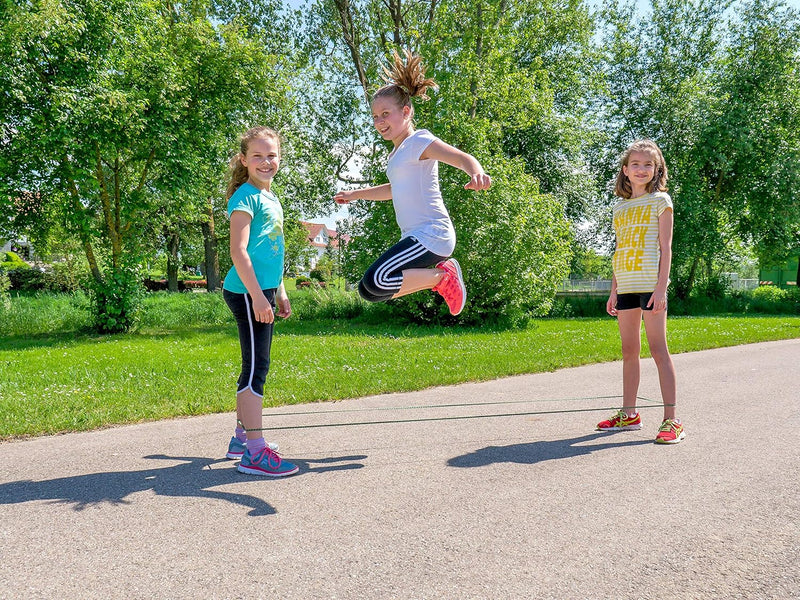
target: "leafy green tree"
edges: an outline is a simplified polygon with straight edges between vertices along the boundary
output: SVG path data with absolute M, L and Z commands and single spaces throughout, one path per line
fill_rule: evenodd
M 618 169 L 617 158 L 628 144 L 638 138 L 653 138 L 663 150 L 671 175 L 670 191 L 675 202 L 675 223 L 672 276 L 681 295 L 689 294 L 700 259 L 711 260 L 724 249 L 724 219 L 718 210 L 689 189 L 688 177 L 696 150 L 702 124 L 708 120 L 710 107 L 714 97 L 713 76 L 722 41 L 723 14 L 729 2 L 711 3 L 704 0 L 653 0 L 650 11 L 642 16 L 633 4 L 609 3 L 602 12 L 605 25 L 602 40 L 604 53 L 605 91 L 597 105 L 597 129 L 604 134 L 593 153 L 600 186 L 608 190 L 604 205 L 607 216 L 610 212 L 608 205 L 614 201 L 611 184 Z
M 81 242 L 98 290 L 107 290 L 113 283 L 137 277 L 133 268 L 153 247 L 164 227 L 173 234 L 188 222 L 198 223 L 198 215 L 208 215 L 207 202 L 220 193 L 222 174 L 235 134 L 271 116 L 279 125 L 290 120 L 285 111 L 288 79 L 279 56 L 265 54 L 260 39 L 248 37 L 248 31 L 235 19 L 228 23 L 211 21 L 206 2 L 175 3 L 144 0 L 122 1 L 74 0 L 62 2 L 32 1 L 0 4 L 0 86 L 4 91 L 0 108 L 0 166 L 4 196 L 13 197 L 29 192 L 47 206 L 41 211 L 64 221 Z M 105 320 L 104 328 L 114 330 L 115 318 L 123 330 L 131 320 L 114 317 Z M 115 294 L 102 293 L 96 306 L 102 312 L 106 301 L 115 301 Z
M 690 173 L 695 194 L 722 214 L 730 236 L 729 246 L 734 248 L 738 239 L 745 240 L 765 264 L 781 263 L 800 246 L 800 142 L 800 20 L 797 13 L 786 8 L 784 3 L 771 0 L 754 0 L 738 5 L 731 22 L 729 40 L 714 79 L 715 96 L 710 117 L 704 123 Z
M 442 190 L 459 238 L 455 254 L 464 263 L 468 289 L 475 290 L 463 319 L 520 321 L 530 314 L 546 313 L 558 282 L 567 272 L 569 234 L 562 201 L 540 193 L 538 181 L 527 172 L 523 162 L 506 157 L 504 143 L 506 133 L 531 126 L 536 114 L 553 112 L 553 92 L 544 85 L 547 73 L 541 68 L 522 65 L 514 58 L 520 47 L 515 27 L 522 19 L 517 11 L 523 3 L 496 1 L 466 2 L 457 0 L 415 3 L 405 13 L 397 3 L 335 1 L 341 29 L 337 34 L 344 42 L 352 62 L 350 72 L 360 88 L 359 95 L 368 100 L 369 92 L 381 82 L 378 69 L 392 49 L 407 47 L 420 51 L 443 90 L 428 103 L 416 105 L 417 126 L 428 128 L 443 139 L 476 156 L 496 181 L 491 191 L 477 194 L 463 190 L 463 173 L 445 166 L 440 170 Z M 357 203 L 350 208 L 356 219 L 341 230 L 350 237 L 343 266 L 348 280 L 355 281 L 370 262 L 399 237 L 390 203 Z M 436 319 L 445 314 L 432 295 L 416 294 L 392 303 L 411 318 Z M 362 172 L 372 185 L 384 182 L 383 165 L 388 147 L 363 142 L 365 166 Z M 363 139 L 374 140 L 374 132 L 365 126 Z

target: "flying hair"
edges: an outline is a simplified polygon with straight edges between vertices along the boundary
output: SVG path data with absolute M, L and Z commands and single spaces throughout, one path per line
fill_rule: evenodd
M 421 56 L 415 55 L 408 49 L 404 50 L 405 58 L 405 63 L 396 50 L 393 53 L 391 68 L 383 67 L 384 74 L 383 78 L 386 84 L 376 91 L 373 97 L 373 101 L 381 97 L 391 97 L 401 106 L 409 106 L 413 109 L 410 98 L 417 97 L 424 101 L 429 99 L 427 93 L 428 89 L 439 89 L 434 79 L 425 76 L 425 68 Z
M 654 161 L 655 173 L 653 179 L 647 184 L 646 189 L 647 193 L 663 192 L 668 190 L 667 184 L 668 180 L 668 170 L 662 153 L 659 147 L 654 141 L 647 139 L 639 139 L 630 144 L 620 158 L 618 175 L 616 179 L 614 193 L 618 196 L 630 200 L 632 193 L 632 187 L 629 179 L 623 171 L 622 167 L 627 165 L 632 153 L 637 152 L 649 154 Z
M 229 199 L 239 187 L 247 181 L 249 176 L 246 168 L 242 163 L 240 159 L 246 155 L 251 141 L 258 139 L 272 139 L 277 142 L 279 150 L 281 141 L 279 133 L 271 128 L 263 126 L 259 126 L 250 129 L 243 134 L 240 140 L 240 152 L 233 156 L 229 163 L 229 181 L 226 192 L 226 199 Z

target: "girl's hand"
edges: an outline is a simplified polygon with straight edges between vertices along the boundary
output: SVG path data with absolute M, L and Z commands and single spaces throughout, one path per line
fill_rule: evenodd
M 649 300 L 647 306 L 652 308 L 654 313 L 658 313 L 667 309 L 667 305 L 666 290 L 662 290 L 658 288 L 655 289 Z
M 282 295 L 279 294 L 276 300 L 278 309 L 278 315 L 282 318 L 288 318 L 291 314 L 291 307 L 290 302 L 288 296 L 284 294 Z
M 337 193 L 333 198 L 336 203 L 342 205 L 348 204 L 352 201 L 358 198 L 354 198 L 354 191 L 350 190 L 342 190 Z
M 490 188 L 492 183 L 490 176 L 484 173 L 472 174 L 470 181 L 464 187 L 465 189 L 478 191 L 488 189 Z
M 617 294 L 616 290 L 612 290 L 607 302 L 606 306 L 606 310 L 609 315 L 614 317 L 618 315 L 616 307 L 617 299 Z
M 272 323 L 274 320 L 274 313 L 272 307 L 263 292 L 251 297 L 252 301 L 252 307 L 256 320 L 256 321 L 264 323 Z

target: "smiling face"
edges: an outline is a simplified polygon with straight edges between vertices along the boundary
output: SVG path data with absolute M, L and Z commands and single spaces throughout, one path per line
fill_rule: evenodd
M 628 178 L 631 185 L 633 198 L 641 196 L 647 193 L 647 185 L 654 179 L 656 168 L 656 160 L 650 153 L 646 152 L 635 151 L 630 153 L 627 164 L 622 167 L 623 172 Z
M 272 180 L 278 170 L 280 162 L 280 146 L 277 139 L 271 137 L 267 138 L 256 138 L 249 141 L 246 154 L 240 158 L 242 164 L 248 170 L 248 182 L 255 187 L 269 191 Z
M 373 123 L 376 129 L 385 140 L 391 140 L 396 147 L 407 137 L 411 134 L 413 130 L 411 118 L 411 108 L 408 106 L 401 106 L 391 97 L 382 96 L 375 99 L 372 104 L 373 119 Z

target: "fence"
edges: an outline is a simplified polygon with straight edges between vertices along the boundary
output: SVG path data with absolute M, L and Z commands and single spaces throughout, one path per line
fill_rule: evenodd
M 560 294 L 606 294 L 610 292 L 611 286 L 611 280 L 607 279 L 564 279 L 556 292 Z M 722 274 L 727 277 L 729 289 L 735 291 L 752 290 L 759 286 L 759 279 L 740 279 L 737 274 L 726 273 Z

